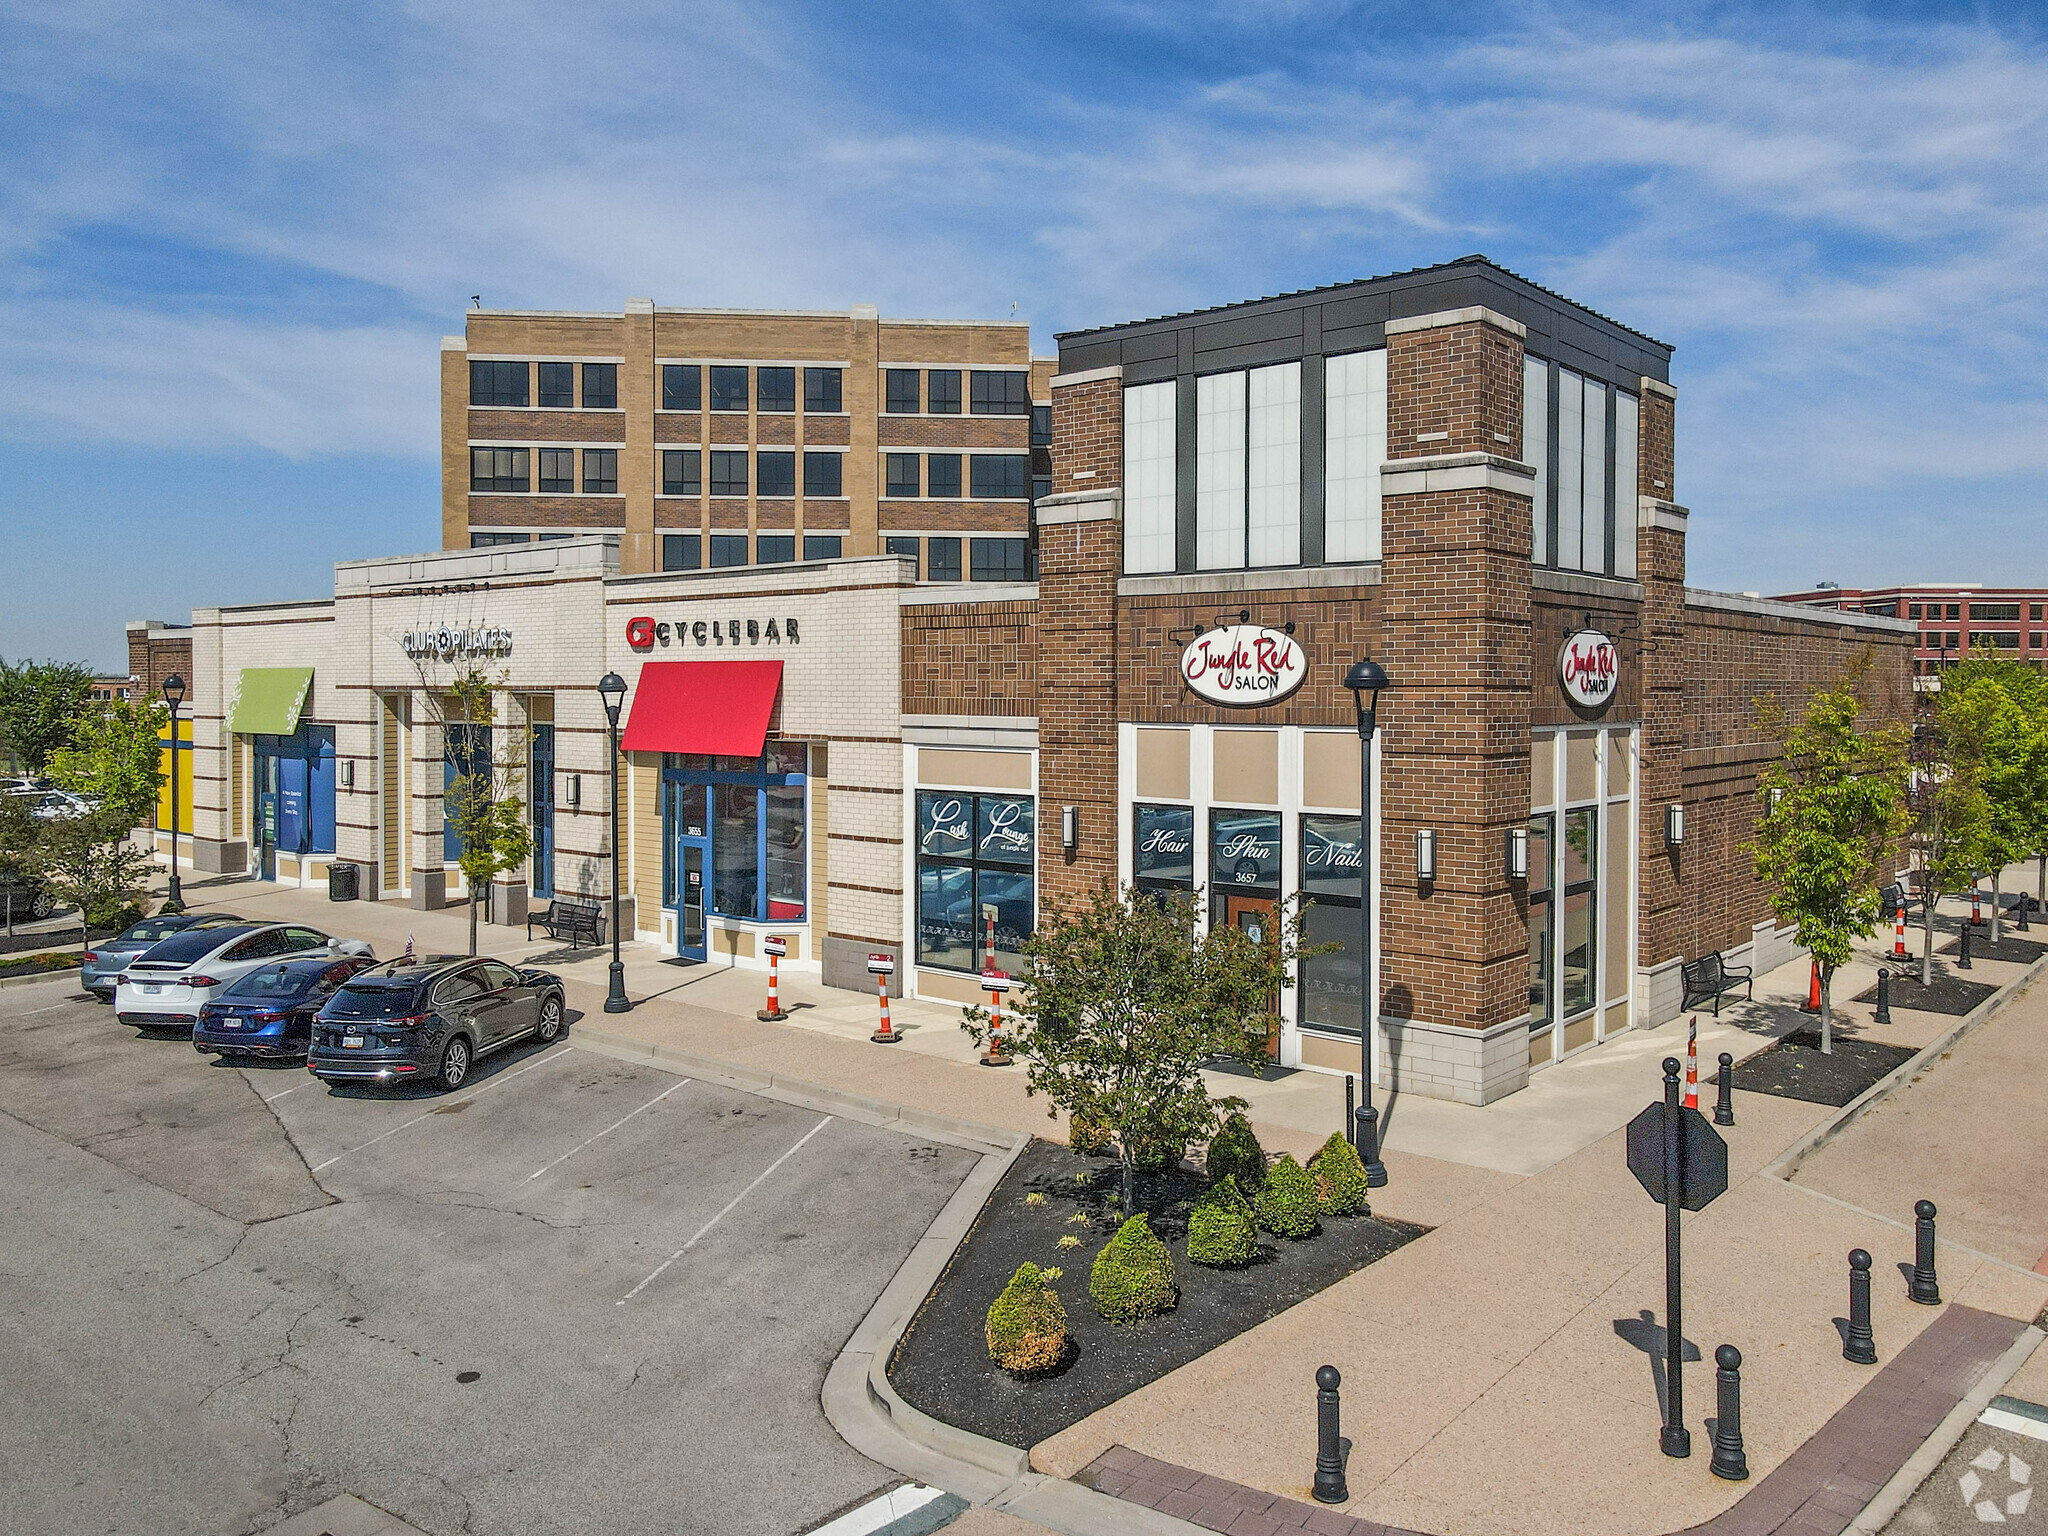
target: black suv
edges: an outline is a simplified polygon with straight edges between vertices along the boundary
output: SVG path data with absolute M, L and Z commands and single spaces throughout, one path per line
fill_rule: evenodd
M 323 1005 L 314 1019 L 307 1068 L 320 1079 L 386 1082 L 431 1079 L 450 1091 L 463 1085 L 476 1058 L 528 1038 L 551 1044 L 564 1030 L 565 993 L 559 976 L 540 970 L 520 970 L 494 959 L 456 956 L 429 956 L 377 964 L 350 977 Z

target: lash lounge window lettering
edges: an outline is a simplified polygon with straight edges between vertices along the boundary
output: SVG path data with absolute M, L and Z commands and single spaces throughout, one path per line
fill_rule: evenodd
M 1030 797 L 921 790 L 917 796 L 917 962 L 923 966 L 977 973 L 990 966 L 1014 972 L 1022 967 L 1021 944 L 1033 930 L 1035 914 L 1035 801 Z

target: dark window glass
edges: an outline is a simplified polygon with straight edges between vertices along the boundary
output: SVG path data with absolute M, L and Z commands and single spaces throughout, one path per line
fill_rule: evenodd
M 914 414 L 919 412 L 919 375 L 916 369 L 888 369 L 885 374 L 885 412 L 893 414 Z
M 961 554 L 961 540 L 957 537 L 934 537 L 929 540 L 928 561 L 928 576 L 931 581 L 959 581 L 962 575 Z
M 1362 988 L 1361 908 L 1356 900 L 1319 897 L 1307 902 L 1302 913 L 1302 948 L 1337 947 L 1303 957 L 1300 963 L 1299 1022 L 1325 1031 L 1358 1035 L 1361 1020 Z
M 711 410 L 718 412 L 745 412 L 748 408 L 748 390 L 747 369 L 743 366 L 712 366 L 710 370 Z
M 842 537 L 838 535 L 815 535 L 805 534 L 803 541 L 803 559 L 808 561 L 839 559 L 842 553 Z
M 522 361 L 471 361 L 470 367 L 471 404 L 476 406 L 525 407 L 529 404 L 528 385 L 529 365 Z
M 978 499 L 1025 499 L 1029 475 L 1027 454 L 971 454 L 971 494 Z
M 664 571 L 695 570 L 701 567 L 701 536 L 696 534 L 663 534 L 662 539 L 662 567 Z
M 1020 582 L 1028 580 L 1028 541 L 1023 538 L 977 538 L 970 539 L 970 578 L 975 581 Z
M 537 404 L 543 408 L 573 408 L 575 404 L 574 385 L 574 364 L 562 362 L 542 362 L 537 365 L 538 379 Z
M 1952 603 L 1947 605 L 1946 616 L 1948 620 L 1952 621 L 1957 620 L 1960 616 L 1960 608 L 1959 604 Z
M 958 370 L 932 370 L 927 374 L 928 411 L 937 414 L 959 414 L 962 408 L 961 375 Z
M 1021 945 L 1033 928 L 1034 801 L 1028 798 L 922 791 L 917 796 L 918 872 L 917 952 L 920 963 L 974 972 L 991 965 L 1014 972 L 1021 967 Z
M 517 532 L 476 531 L 471 533 L 470 548 L 487 548 L 515 544 L 522 544 L 532 542 L 532 537 L 529 533 Z
M 956 498 L 961 495 L 961 454 L 931 454 L 927 456 L 928 493 L 933 497 Z
M 1984 603 L 1974 602 L 1969 605 L 1969 616 L 1971 620 L 2011 622 L 2018 621 L 2020 616 L 2020 605 L 2016 603 Z M 1875 610 L 1866 607 L 1866 612 Z
M 885 496 L 892 498 L 914 498 L 920 496 L 920 478 L 919 455 L 912 453 L 888 453 L 886 457 Z
M 574 449 L 540 449 L 538 453 L 538 488 L 542 493 L 573 494 L 575 490 L 575 472 Z
M 1910 618 L 1917 620 L 1923 617 L 1923 609 L 1921 604 L 1911 604 L 1908 611 Z M 2033 616 L 2038 619 L 2041 614 L 2037 606 Z
M 1357 901 L 1361 890 L 1362 846 L 1359 817 L 1304 815 L 1302 819 L 1302 883 L 1304 892 L 1314 898 L 1342 897 Z
M 970 408 L 972 414 L 1025 416 L 1029 414 L 1028 375 L 1022 372 L 977 371 L 971 373 L 970 390 Z
M 1278 893 L 1280 883 L 1281 827 L 1279 813 L 1224 809 L 1211 811 L 1211 889 L 1218 894 L 1231 890 Z
M 795 535 L 763 533 L 756 537 L 756 561 L 760 564 L 793 562 L 795 558 Z
M 701 409 L 701 368 L 694 364 L 665 364 L 662 368 L 663 410 L 695 411 Z
M 713 568 L 743 566 L 748 563 L 747 536 L 743 534 L 712 534 L 710 538 L 710 564 Z
M 842 408 L 841 370 L 834 368 L 808 367 L 804 369 L 805 395 L 805 409 L 807 413 L 839 413 Z
M 487 492 L 524 492 L 530 489 L 529 450 L 524 448 L 472 448 L 472 469 L 471 490 Z
M 829 498 L 842 496 L 842 455 L 835 452 L 806 451 L 803 458 L 803 494 L 811 498 Z
M 1195 879 L 1193 847 L 1194 837 L 1194 812 L 1191 807 L 1140 804 L 1134 807 L 1134 873 L 1136 883 L 1143 888 L 1193 890 Z
M 583 454 L 583 489 L 586 494 L 617 494 L 617 449 L 584 449 Z
M 2032 604 L 2029 608 L 2029 615 L 2030 621 L 2041 621 L 2043 617 L 2043 604 Z M 1915 617 L 1919 616 L 1916 609 Z
M 343 985 L 322 1009 L 322 1017 L 353 1019 L 390 1019 L 408 1016 L 420 1011 L 419 990 L 416 984 L 391 985 L 359 983 Z
M 1051 406 L 1035 404 L 1031 406 L 1031 425 L 1030 442 L 1033 447 L 1048 446 L 1052 443 L 1052 417 Z
M 1052 478 L 1048 476 L 1033 476 L 1031 483 L 1031 498 L 1034 503 L 1042 500 L 1051 495 L 1052 487 Z
M 430 1000 L 434 1007 L 445 1007 L 473 1001 L 481 997 L 485 989 L 480 975 L 474 970 L 442 979 L 433 987 Z
M 757 475 L 757 495 L 764 498 L 793 496 L 795 492 L 795 455 L 793 450 L 762 450 L 758 452 Z
M 730 497 L 745 497 L 748 489 L 747 454 L 742 450 L 715 450 L 710 451 L 710 491 L 713 496 Z
M 762 367 L 756 370 L 757 408 L 760 412 L 793 413 L 795 409 L 795 369 L 791 367 Z
M 613 363 L 586 363 L 582 365 L 583 403 L 584 409 L 615 409 L 617 405 L 617 365 Z
M 662 494 L 666 496 L 695 496 L 701 493 L 701 451 L 695 448 L 662 450 Z
M 916 580 L 919 570 L 920 541 L 917 537 L 903 536 L 890 536 L 885 539 L 885 553 L 897 556 L 908 556 L 912 563 L 912 577 Z

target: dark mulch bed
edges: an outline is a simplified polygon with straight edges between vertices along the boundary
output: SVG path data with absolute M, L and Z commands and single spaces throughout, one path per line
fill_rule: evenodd
M 1192 1169 L 1140 1177 L 1137 1198 L 1172 1251 L 1182 1295 L 1177 1311 L 1130 1326 L 1102 1321 L 1088 1296 L 1089 1266 L 1121 1221 L 1116 1164 L 1036 1141 L 1018 1159 L 991 1197 L 910 1326 L 890 1365 L 890 1380 L 909 1403 L 939 1420 L 1026 1449 L 1382 1257 L 1428 1229 L 1377 1218 L 1326 1220 L 1319 1237 L 1296 1244 L 1261 1234 L 1261 1260 L 1239 1271 L 1211 1270 L 1190 1263 L 1185 1256 L 1186 1214 L 1207 1183 Z M 1060 1372 L 1020 1382 L 993 1365 L 984 1338 L 985 1311 L 1022 1262 L 1062 1268 L 1057 1288 L 1075 1345 Z M 1082 1238 L 1078 1246 L 1061 1249 L 1057 1241 L 1068 1234 Z M 1049 1196 L 1042 1206 L 1025 1203 L 1034 1191 Z
M 1995 983 L 1973 981 L 1954 975 L 1936 975 L 1931 987 L 1920 986 L 1916 969 L 1893 974 L 1890 1004 L 1896 1008 L 1905 1008 L 1960 1017 L 1967 1014 L 1999 989 Z M 1876 1003 L 1875 985 L 1851 999 L 1859 1003 Z
M 0 961 L 0 979 L 76 969 L 80 966 L 76 952 L 68 955 L 37 954 L 18 960 Z
M 1914 1049 L 1834 1035 L 1832 1054 L 1822 1054 L 1819 1032 L 1801 1030 L 1750 1057 L 1735 1068 L 1732 1082 L 1736 1088 L 1837 1107 L 1846 1105 L 1918 1053 Z
M 1997 944 L 1990 942 L 1988 926 L 1972 932 L 1970 939 L 1972 960 L 1984 959 L 2017 964 L 2031 964 L 2048 950 L 2048 945 L 2038 942 L 2013 936 L 2010 932 Z M 1961 945 L 1958 941 L 1938 947 L 1936 953 L 1946 956 L 1958 954 Z

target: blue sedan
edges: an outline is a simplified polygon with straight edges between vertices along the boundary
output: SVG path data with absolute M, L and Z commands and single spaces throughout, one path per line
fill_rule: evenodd
M 192 1036 L 195 1049 L 206 1054 L 301 1060 L 308 1055 L 314 1016 L 342 982 L 376 962 L 364 956 L 328 956 L 283 961 L 250 971 L 201 1008 Z

